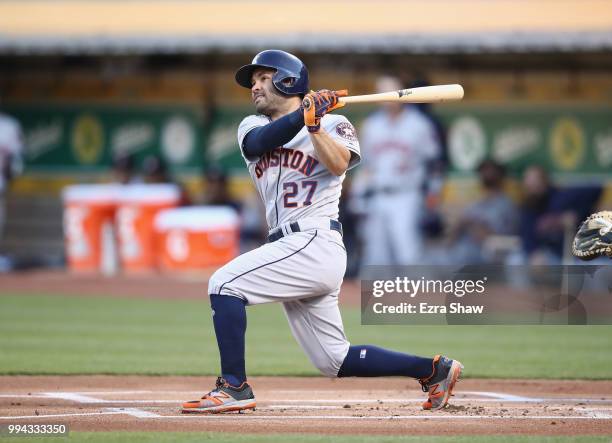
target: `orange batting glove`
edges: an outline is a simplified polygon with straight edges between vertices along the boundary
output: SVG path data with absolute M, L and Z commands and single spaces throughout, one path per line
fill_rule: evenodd
M 326 113 L 331 112 L 344 106 L 344 103 L 339 102 L 338 97 L 348 96 L 348 90 L 333 91 L 324 89 L 315 92 L 313 91 L 305 96 L 302 102 L 302 107 L 304 114 L 304 121 L 309 132 L 314 133 L 318 132 L 320 129 L 320 120 Z

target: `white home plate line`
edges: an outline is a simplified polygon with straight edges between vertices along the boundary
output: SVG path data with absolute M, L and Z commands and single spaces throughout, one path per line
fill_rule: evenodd
M 105 400 L 89 396 L 67 392 L 52 392 L 43 394 L 51 398 L 55 398 L 60 399 L 71 400 L 81 404 L 87 404 L 114 403 L 111 401 Z M 110 408 L 105 411 L 116 413 L 121 413 L 133 416 L 139 418 L 153 418 L 158 415 L 149 412 L 134 408 L 124 408 L 123 410 L 119 408 Z
M 6 398 L 53 398 L 74 401 L 80 404 L 148 404 L 152 403 L 163 404 L 181 403 L 185 401 L 185 398 L 179 399 L 101 399 L 87 396 L 65 393 L 59 393 L 56 396 L 53 392 L 48 394 L 35 396 L 29 395 L 7 395 Z M 270 398 L 260 397 L 258 401 L 270 402 L 275 401 L 279 401 L 290 403 L 308 404 L 313 403 L 338 404 L 354 403 L 371 404 L 398 403 L 402 404 L 407 403 L 419 403 L 423 401 L 423 398 L 386 398 L 374 399 L 370 398 L 366 399 L 355 398 L 337 399 L 296 399 Z M 487 398 L 465 398 L 454 398 L 452 403 L 501 403 L 503 400 Z M 541 402 L 557 402 L 557 399 L 540 399 Z M 588 402 L 588 399 L 575 399 L 576 402 Z M 505 400 L 508 402 L 520 402 L 517 400 Z
M 553 398 L 543 399 L 543 401 L 548 402 L 554 401 L 557 402 L 571 402 L 582 403 L 580 402 L 587 403 L 608 404 L 612 403 L 612 398 L 583 398 L 563 397 L 558 398 Z
M 101 395 L 116 394 L 120 395 L 131 394 L 168 394 L 189 395 L 201 395 L 203 391 L 199 390 L 154 390 L 134 390 L 130 391 L 126 390 L 125 391 L 117 390 L 111 390 L 107 391 L 73 391 L 78 394 L 91 395 Z
M 87 396 L 70 392 L 47 392 L 42 394 L 48 398 L 69 400 L 74 401 L 78 403 L 105 403 L 108 401 L 88 396 Z
M 71 417 L 86 416 L 109 415 L 116 415 L 123 414 L 123 412 L 107 411 L 102 412 L 76 413 L 54 414 L 43 415 L 19 416 L 0 416 L 0 420 L 30 419 L 41 419 L 52 418 Z
M 269 420 L 273 421 L 292 420 L 433 420 L 460 420 L 464 419 L 468 420 L 493 419 L 507 420 L 511 419 L 524 420 L 612 420 L 609 418 L 603 417 L 554 415 L 540 416 L 506 415 L 468 415 L 446 414 L 442 415 L 434 413 L 430 415 L 398 415 L 376 416 L 344 416 L 325 415 L 313 416 L 305 415 L 285 416 L 260 416 L 247 414 L 227 414 L 223 415 L 207 414 L 186 414 L 179 416 L 161 416 L 155 419 L 190 419 L 213 420 Z
M 269 409 L 320 409 L 325 410 L 330 409 L 347 409 L 364 410 L 357 405 L 350 405 L 350 407 L 327 405 L 294 405 L 276 404 L 270 405 L 260 404 L 258 401 L 257 411 Z M 595 411 L 602 412 L 602 417 L 606 417 L 602 409 L 588 408 L 580 409 L 572 405 L 556 405 L 553 409 L 554 411 L 565 410 L 588 411 Z M 513 410 L 523 410 L 527 405 L 502 405 L 506 408 Z M 417 404 L 408 407 L 417 409 Z M 419 404 L 418 409 L 420 412 L 421 408 Z
M 173 400 L 124 400 L 110 400 L 106 402 L 111 403 L 115 403 L 136 404 L 145 404 L 149 403 L 164 404 L 175 404 L 179 405 L 183 403 L 186 399 L 177 399 Z
M 608 411 L 600 409 L 592 408 L 581 408 L 583 409 L 578 409 L 579 412 L 583 413 L 588 417 L 592 418 L 605 419 L 611 419 L 612 421 L 612 415 L 611 413 L 612 411 Z
M 493 392 L 481 391 L 462 391 L 463 394 L 468 394 L 492 398 L 500 400 L 518 402 L 539 402 L 543 399 L 538 398 L 519 396 L 509 394 Z
M 381 398 L 377 399 L 367 398 L 368 399 L 360 398 L 350 398 L 328 399 L 287 399 L 285 398 L 281 399 L 261 398 L 260 401 L 280 401 L 288 403 L 314 403 L 335 404 L 358 403 L 372 403 L 376 404 L 393 403 L 402 403 L 423 402 L 424 398 Z M 477 399 L 469 399 L 471 400 L 478 401 Z
M 298 409 L 322 410 L 345 409 L 349 409 L 342 406 L 326 405 L 268 405 L 263 406 L 258 406 L 257 409 L 258 411 L 267 410 L 290 409 Z
M 181 393 L 181 391 L 162 391 L 140 390 L 134 390 L 128 391 L 130 390 L 119 391 L 114 390 L 110 391 L 75 391 L 74 393 L 86 395 L 99 395 L 116 394 L 120 395 L 129 394 L 145 394 L 166 393 Z M 187 392 L 193 392 L 192 390 Z
M 471 416 L 463 415 L 436 414 L 428 415 L 407 415 L 365 416 L 337 416 L 331 415 L 311 416 L 305 415 L 285 416 L 273 416 L 242 414 L 197 414 L 169 416 L 164 416 L 137 410 L 122 410 L 118 408 L 110 408 L 113 410 L 87 413 L 75 413 L 23 416 L 0 417 L 0 420 L 16 420 L 57 418 L 87 416 L 112 415 L 129 415 L 136 418 L 161 420 L 170 419 L 229 420 L 233 421 L 238 420 L 263 420 L 272 421 L 305 420 L 371 420 L 375 421 L 386 420 L 454 420 L 490 419 L 509 420 L 515 419 L 520 420 L 612 420 L 612 416 L 608 415 L 604 416 L 595 415 L 591 416 L 572 416 L 554 415 L 540 416 L 506 415 L 502 416 L 488 415 L 475 415 Z
M 535 398 L 516 396 L 507 394 L 490 392 L 468 391 L 463 394 L 489 395 L 489 398 L 463 397 L 461 394 L 453 398 L 453 403 L 557 403 L 568 402 L 594 404 L 612 404 L 612 398 L 573 398 L 563 397 Z M 81 404 L 149 404 L 153 403 L 162 404 L 171 404 L 184 402 L 185 398 L 178 399 L 102 399 L 81 393 L 71 392 L 44 392 L 46 393 L 23 394 L 0 394 L 0 398 L 33 398 L 37 399 L 44 398 L 61 399 L 75 402 Z M 357 403 L 372 404 L 421 402 L 423 398 L 347 398 L 325 399 L 300 399 L 272 398 L 260 397 L 259 401 L 270 402 L 297 403 L 301 404 L 310 403 L 336 404 Z M 110 391 L 106 392 L 98 391 L 102 394 L 116 394 L 118 391 Z M 138 392 L 156 393 L 154 391 L 131 391 Z M 294 391 L 300 393 L 304 391 Z
M 507 420 L 511 419 L 524 420 L 601 420 L 612 421 L 612 415 L 598 410 L 590 411 L 581 411 L 589 415 L 570 416 L 560 415 L 532 416 L 516 415 L 457 415 L 424 413 L 420 415 L 393 415 L 377 416 L 319 415 L 315 416 L 301 415 L 294 416 L 284 415 L 278 416 L 242 414 L 189 414 L 164 416 L 134 408 L 109 408 L 103 411 L 84 413 L 74 413 L 39 415 L 23 416 L 2 416 L 0 420 L 10 420 L 39 419 L 107 415 L 128 415 L 142 419 L 168 420 L 177 419 L 224 420 L 259 420 L 276 421 L 299 420 L 372 420 L 376 421 L 385 420 L 463 420 L 486 419 Z
M 603 403 L 608 402 L 612 403 L 612 398 L 551 397 L 538 398 L 534 397 L 519 396 L 510 394 L 484 391 L 461 391 L 454 397 L 454 401 L 470 401 L 493 402 L 499 400 L 503 400 L 509 402 L 555 402 L 559 401 L 576 402 L 584 402 Z M 94 395 L 111 395 L 115 394 L 119 395 L 136 394 L 174 394 L 197 396 L 201 395 L 201 391 L 192 391 L 162 390 L 158 391 L 144 390 L 135 390 L 133 391 L 79 391 L 71 392 L 71 394 Z M 381 398 L 382 401 L 394 401 L 398 402 L 409 401 L 422 401 L 424 398 L 419 397 L 415 398 Z M 275 393 L 285 393 L 302 394 L 306 391 L 300 390 L 282 390 Z M 323 393 L 329 395 L 330 391 L 307 390 L 308 394 Z M 481 398 L 467 397 L 468 394 L 485 397 Z M 295 400 L 298 401 L 320 401 L 316 399 L 308 400 Z M 13 394 L 0 396 L 13 397 Z M 175 401 L 184 401 L 183 397 Z M 27 396 L 34 397 L 35 394 Z M 371 398 L 367 401 L 373 401 Z M 17 395 L 25 395 L 23 394 L 14 394 Z M 342 398 L 337 401 L 341 402 Z
M 590 403 L 612 403 L 612 399 L 567 398 L 541 398 L 536 400 L 507 400 L 487 398 L 483 398 L 453 397 L 452 403 L 536 403 L 552 403 L 554 404 L 563 402 Z M 280 401 L 288 403 L 327 403 L 331 404 L 356 403 L 403 403 L 422 402 L 424 398 L 395 398 L 365 399 L 354 398 L 338 399 L 279 399 L 261 398 L 261 401 Z
M 134 417 L 141 418 L 156 418 L 161 417 L 160 415 L 150 412 L 135 408 L 106 408 L 105 411 L 107 411 L 126 414 Z

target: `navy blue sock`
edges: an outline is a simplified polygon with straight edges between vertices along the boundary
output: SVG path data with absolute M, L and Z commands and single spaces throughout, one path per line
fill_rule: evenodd
M 222 376 L 231 386 L 239 386 L 246 380 L 245 359 L 245 336 L 247 324 L 245 301 L 237 297 L 211 294 L 210 299 L 213 312 L 213 321 L 220 355 Z
M 425 378 L 431 376 L 433 369 L 433 359 L 420 357 L 388 350 L 370 345 L 361 345 L 357 346 L 351 346 L 338 373 L 338 377 L 353 377 L 406 376 L 416 378 Z

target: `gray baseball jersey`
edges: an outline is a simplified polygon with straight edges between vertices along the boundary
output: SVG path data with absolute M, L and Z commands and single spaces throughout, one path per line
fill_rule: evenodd
M 330 229 L 330 219 L 337 220 L 339 201 L 344 174 L 338 177 L 331 173 L 319 160 L 305 126 L 289 143 L 275 149 L 256 159 L 245 158 L 250 174 L 265 205 L 268 224 L 272 231 L 281 230 L 288 235 L 239 256 L 214 273 L 209 282 L 209 293 L 243 298 L 249 305 L 272 302 L 281 302 L 293 334 L 312 362 L 324 375 L 335 377 L 348 351 L 350 344 L 345 336 L 338 306 L 338 296 L 346 267 L 346 253 L 340 233 Z M 350 168 L 360 162 L 359 145 L 353 126 L 344 116 L 327 114 L 322 118 L 321 127 L 335 139 L 352 152 Z M 251 115 L 243 120 L 238 130 L 240 147 L 248 131 L 271 122 L 267 117 Z M 301 231 L 294 233 L 286 227 L 293 222 L 298 222 Z
M 245 158 L 251 176 L 266 209 L 266 215 L 269 230 L 280 225 L 308 217 L 326 217 L 337 220 L 340 194 L 344 175 L 338 177 L 331 173 L 318 159 L 305 126 L 290 142 L 267 153 L 260 158 L 252 159 Z M 350 150 L 352 154 L 349 169 L 359 163 L 360 155 L 359 145 L 353 125 L 342 115 L 326 114 L 321 121 L 321 127 L 336 140 Z M 260 115 L 252 115 L 245 118 L 241 123 L 238 130 L 238 141 L 240 147 L 247 133 L 257 127 L 270 123 L 269 117 Z

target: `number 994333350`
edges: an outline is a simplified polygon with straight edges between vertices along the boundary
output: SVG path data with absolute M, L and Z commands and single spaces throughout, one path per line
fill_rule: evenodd
M 0 423 L 0 436 L 31 436 L 35 435 L 60 436 L 67 436 L 69 431 L 68 425 L 64 424 L 54 424 L 42 423 L 28 424 Z

